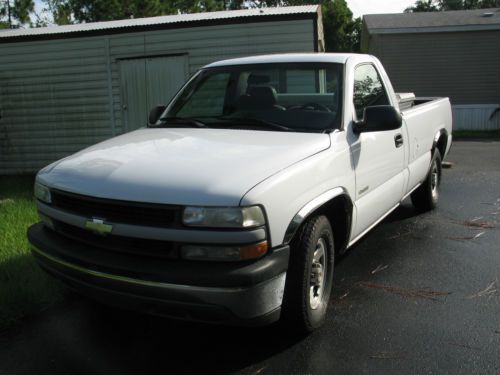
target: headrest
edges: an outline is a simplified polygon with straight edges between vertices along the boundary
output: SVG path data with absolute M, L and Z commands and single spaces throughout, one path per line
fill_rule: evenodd
M 250 85 L 257 85 L 268 84 L 270 81 L 270 77 L 267 75 L 260 75 L 255 73 L 251 73 L 253 74 L 250 74 L 247 80 L 247 84 Z
M 269 107 L 276 105 L 277 101 L 277 94 L 275 89 L 271 86 L 254 86 L 249 88 L 249 92 L 248 93 L 252 98 L 259 106 L 264 108 Z

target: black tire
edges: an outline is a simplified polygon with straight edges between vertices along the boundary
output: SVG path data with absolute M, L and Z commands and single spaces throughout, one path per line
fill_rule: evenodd
M 415 208 L 420 212 L 425 212 L 436 208 L 439 198 L 439 190 L 441 179 L 442 170 L 440 153 L 438 149 L 435 149 L 431 162 L 431 166 L 425 181 L 411 194 L 411 200 Z
M 282 318 L 287 327 L 299 333 L 309 333 L 321 326 L 324 322 L 333 282 L 334 256 L 334 241 L 333 232 L 329 220 L 324 216 L 315 216 L 307 221 L 291 244 L 290 262 L 287 276 L 282 313 Z M 323 258 L 319 257 L 323 252 Z

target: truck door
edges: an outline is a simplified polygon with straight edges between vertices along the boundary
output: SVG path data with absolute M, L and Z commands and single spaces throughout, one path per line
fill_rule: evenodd
M 384 131 L 364 132 L 354 136 L 351 146 L 352 158 L 356 180 L 356 196 L 355 200 L 356 212 L 356 223 L 353 228 L 352 239 L 361 234 L 392 208 L 399 203 L 403 194 L 405 176 L 404 172 L 405 148 L 403 144 L 403 134 L 402 129 Z M 369 106 L 382 105 L 390 105 L 388 95 L 376 67 L 370 63 L 356 66 L 354 72 L 354 80 L 353 97 L 355 116 L 358 120 L 362 119 L 364 109 Z

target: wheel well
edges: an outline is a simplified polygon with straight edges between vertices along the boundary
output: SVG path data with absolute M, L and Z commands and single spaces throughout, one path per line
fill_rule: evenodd
M 445 131 L 442 131 L 437 142 L 436 142 L 433 150 L 437 148 L 440 152 L 442 158 L 444 158 L 444 156 L 446 151 L 448 139 L 448 136 Z
M 336 254 L 340 254 L 344 253 L 347 247 L 351 229 L 353 204 L 348 196 L 344 195 L 340 195 L 327 202 L 315 210 L 309 217 L 320 215 L 325 215 L 331 223 L 333 229 L 335 250 L 336 250 Z

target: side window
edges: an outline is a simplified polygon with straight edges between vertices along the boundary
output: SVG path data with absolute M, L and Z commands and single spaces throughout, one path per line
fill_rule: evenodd
M 379 76 L 374 66 L 369 64 L 361 65 L 355 68 L 354 77 L 354 94 L 353 98 L 357 118 L 362 120 L 364 109 L 369 106 L 382 105 L 388 105 L 389 103 L 385 89 Z

